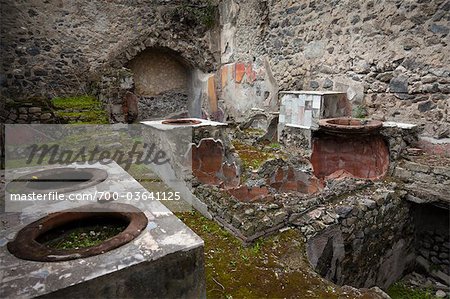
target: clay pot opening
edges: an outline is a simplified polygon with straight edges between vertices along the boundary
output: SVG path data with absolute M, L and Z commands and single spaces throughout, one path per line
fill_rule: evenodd
M 95 204 L 51 214 L 26 226 L 19 231 L 14 241 L 8 243 L 7 248 L 17 258 L 34 261 L 51 262 L 63 261 L 92 256 L 104 253 L 121 246 L 135 239 L 146 228 L 148 221 L 144 213 L 130 205 L 114 203 L 106 206 L 99 204 Z M 84 234 L 101 233 L 102 228 L 111 230 L 99 238 L 80 240 L 74 237 L 73 233 Z M 72 245 L 70 240 L 76 239 L 78 243 Z M 92 228 L 96 226 L 98 229 Z
M 80 190 L 100 183 L 106 180 L 109 174 L 104 170 L 95 168 L 67 168 L 57 168 L 34 172 L 20 177 L 7 184 L 6 190 L 11 193 L 29 193 L 33 192 L 38 193 L 46 193 L 52 191 L 56 191 L 61 193 Z
M 383 125 L 382 122 L 374 120 L 369 120 L 350 118 L 332 118 L 330 119 L 323 119 L 319 121 L 319 129 L 324 132 L 331 134 L 338 134 L 343 136 L 347 135 L 358 134 L 370 134 L 377 133 Z

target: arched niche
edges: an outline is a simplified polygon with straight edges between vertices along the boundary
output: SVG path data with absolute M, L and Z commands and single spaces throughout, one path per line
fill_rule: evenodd
M 135 88 L 136 94 L 143 96 L 153 97 L 169 91 L 184 93 L 188 94 L 188 89 L 189 75 L 191 68 L 185 60 L 178 54 L 170 49 L 162 48 L 152 48 L 144 50 L 140 53 L 129 62 L 127 66 L 132 70 L 135 84 Z
M 139 97 L 138 106 L 138 120 L 144 120 L 183 117 L 201 117 L 201 100 L 202 92 L 198 77 L 199 70 L 186 61 L 179 53 L 167 48 L 148 48 L 137 55 L 126 64 L 127 68 L 131 69 L 135 86 L 134 93 Z

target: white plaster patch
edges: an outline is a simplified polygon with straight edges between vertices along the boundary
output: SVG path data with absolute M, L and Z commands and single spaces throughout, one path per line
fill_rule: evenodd
M 156 241 L 148 231 L 145 231 L 143 234 L 135 243 L 139 248 L 142 251 L 148 251 L 146 250 L 156 251 L 160 248 L 157 242 Z
M 165 238 L 161 240 L 161 244 L 166 245 L 181 245 L 188 246 L 198 244 L 198 239 L 194 237 L 192 233 L 184 231 L 180 231 L 176 233 Z
M 37 291 L 44 291 L 45 289 L 45 285 L 42 283 L 38 282 L 33 286 L 33 290 L 34 289 Z
M 39 269 L 41 270 L 34 271 L 30 273 L 30 276 L 38 278 L 44 278 L 44 279 L 51 273 L 46 269 Z
M 404 123 L 392 122 L 383 122 L 383 126 L 386 127 L 398 127 L 404 129 L 411 129 L 415 127 L 417 127 L 417 125 L 413 124 Z
M 69 278 L 72 274 L 73 273 L 68 273 L 66 274 L 60 275 L 58 279 L 61 280 L 61 279 L 65 279 Z

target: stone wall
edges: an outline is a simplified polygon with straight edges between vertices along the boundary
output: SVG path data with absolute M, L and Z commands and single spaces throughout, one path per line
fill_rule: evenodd
M 98 75 L 109 67 L 120 68 L 145 49 L 155 47 L 171 48 L 192 65 L 206 72 L 214 70 L 217 65 L 216 53 L 218 32 L 215 26 L 216 10 L 204 1 L 165 1 L 160 0 L 144 1 L 76 1 L 54 0 L 38 2 L 1 0 L 1 45 L 2 65 L 0 75 L 3 96 L 14 98 L 49 97 L 61 96 L 65 94 L 84 94 L 89 92 L 88 81 L 98 79 Z
M 20 124 L 51 123 L 55 122 L 55 116 L 52 110 L 50 102 L 37 101 L 31 101 L 29 102 L 19 102 L 7 103 L 8 109 L 4 109 L 0 114 L 0 118 L 2 121 L 2 123 L 10 124 L 15 123 Z
M 204 265 L 204 254 L 203 247 L 199 247 L 184 251 L 185 252 L 171 254 L 153 261 L 142 263 L 138 265 L 131 266 L 96 279 L 81 283 L 41 296 L 43 298 L 94 298 L 107 297 L 114 298 L 123 297 L 146 298 L 206 298 L 205 276 Z
M 378 189 L 374 192 L 357 194 L 346 198 L 338 204 L 330 204 L 314 209 L 302 217 L 298 222 L 307 239 L 307 249 L 308 257 L 312 265 L 318 273 L 340 285 L 347 284 L 358 287 L 378 286 L 386 288 L 402 276 L 406 271 L 414 266 L 414 246 L 413 226 L 410 220 L 410 212 L 407 202 L 403 199 L 405 194 L 397 193 L 387 190 Z
M 222 20 L 222 62 L 239 61 L 267 61 L 280 90 L 327 90 L 346 91 L 354 106 L 363 105 L 374 118 L 426 124 L 426 134 L 445 137 L 449 122 L 450 71 L 448 67 L 450 59 L 450 46 L 448 42 L 450 2 L 442 0 L 424 1 L 385 1 L 377 2 L 372 0 L 356 1 L 330 1 L 320 0 L 298 1 L 283 0 L 257 1 L 228 0 L 223 6 Z
M 448 208 L 448 204 L 450 203 L 450 198 L 447 191 L 450 189 L 450 167 L 446 166 L 429 165 L 433 162 L 430 158 L 426 163 L 423 162 L 419 163 L 412 161 L 404 161 L 397 166 L 395 170 L 395 175 L 401 179 L 405 184 L 403 188 L 408 192 L 408 200 L 419 204 L 426 203 L 432 203 Z

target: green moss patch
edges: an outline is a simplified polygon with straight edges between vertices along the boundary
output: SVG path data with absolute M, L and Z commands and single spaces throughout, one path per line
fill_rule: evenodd
M 52 103 L 55 108 L 58 109 L 64 109 L 62 110 L 71 109 L 77 110 L 92 109 L 100 109 L 101 105 L 100 101 L 93 97 L 92 96 L 84 95 L 85 96 L 67 97 L 61 97 L 52 99 Z
M 202 216 L 197 212 L 187 212 L 176 214 L 180 219 L 205 241 L 205 261 L 207 298 L 353 298 L 360 297 L 350 293 L 345 294 L 340 288 L 320 277 L 312 271 L 306 256 L 301 234 L 296 230 L 292 229 L 266 239 L 261 239 L 252 245 L 247 247 L 216 223 Z
M 52 104 L 55 109 L 55 115 L 62 119 L 65 122 L 71 124 L 108 124 L 109 122 L 108 116 L 106 110 L 102 106 L 101 102 L 94 97 L 87 95 L 71 97 L 61 97 L 52 99 Z
M 57 111 L 56 114 L 59 117 L 61 117 L 66 120 L 70 124 L 107 124 L 108 122 L 108 118 L 105 111 L 100 111 L 96 110 L 98 111 L 81 111 L 75 112 Z
M 413 288 L 401 283 L 394 283 L 387 291 L 388 295 L 393 299 L 433 299 L 437 298 L 432 290 L 416 288 Z
M 244 170 L 250 168 L 254 169 L 258 169 L 264 162 L 270 159 L 273 159 L 277 156 L 272 152 L 265 151 L 256 147 L 233 140 L 233 145 L 240 158 L 243 163 Z
M 53 230 L 43 236 L 42 240 L 37 240 L 41 243 L 48 247 L 58 249 L 77 249 L 91 247 L 98 245 L 122 232 L 126 227 L 127 225 L 123 223 L 115 223 L 93 224 L 94 223 L 80 227 L 64 228 Z

